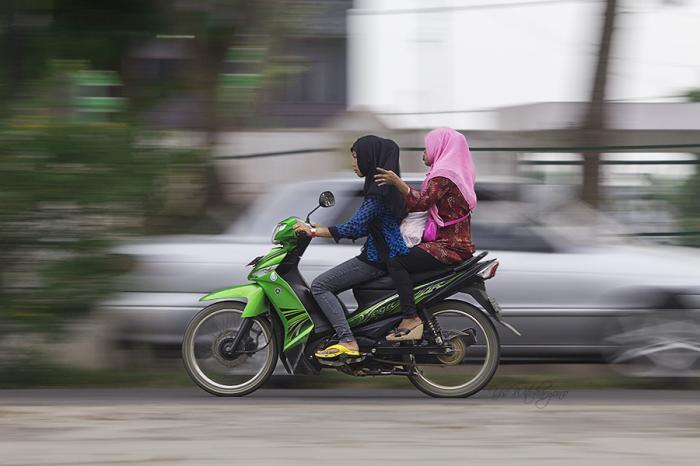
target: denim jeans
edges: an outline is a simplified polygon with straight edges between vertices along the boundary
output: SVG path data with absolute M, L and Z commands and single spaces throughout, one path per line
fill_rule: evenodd
M 384 276 L 386 271 L 368 264 L 357 258 L 353 258 L 325 272 L 314 279 L 311 286 L 311 291 L 319 306 L 336 331 L 338 338 L 345 343 L 354 339 L 344 311 L 337 294 L 366 281 Z

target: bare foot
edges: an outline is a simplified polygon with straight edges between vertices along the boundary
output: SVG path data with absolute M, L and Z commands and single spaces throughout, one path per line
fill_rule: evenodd
M 351 340 L 353 341 L 342 341 L 338 343 L 342 345 L 349 349 L 359 351 L 359 346 L 356 340 Z

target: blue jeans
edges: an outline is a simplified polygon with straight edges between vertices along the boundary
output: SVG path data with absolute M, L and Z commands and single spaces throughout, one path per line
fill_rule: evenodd
M 345 342 L 354 340 L 353 336 L 344 311 L 337 294 L 366 281 L 384 276 L 386 272 L 380 268 L 374 267 L 357 258 L 353 258 L 325 272 L 314 279 L 311 286 L 311 291 L 319 306 L 335 330 L 340 341 Z

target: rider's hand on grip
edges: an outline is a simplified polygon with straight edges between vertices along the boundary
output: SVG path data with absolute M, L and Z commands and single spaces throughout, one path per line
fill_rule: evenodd
M 294 226 L 294 231 L 297 237 L 301 239 L 305 239 L 314 236 L 310 232 L 311 227 L 308 223 L 298 220 Z

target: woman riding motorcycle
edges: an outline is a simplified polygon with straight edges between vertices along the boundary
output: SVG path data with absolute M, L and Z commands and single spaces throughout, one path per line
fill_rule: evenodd
M 367 240 L 359 255 L 321 274 L 312 282 L 311 291 L 319 306 L 335 329 L 339 342 L 315 354 L 318 358 L 333 358 L 344 354 L 350 356 L 359 356 L 359 347 L 348 324 L 344 311 L 337 294 L 366 281 L 386 275 L 387 270 L 385 264 L 390 258 L 408 254 L 409 250 L 401 235 L 399 226 L 407 211 L 406 202 L 394 186 L 378 186 L 373 179 L 379 167 L 400 174 L 399 161 L 399 147 L 394 141 L 374 136 L 364 136 L 356 141 L 351 148 L 353 169 L 357 176 L 365 178 L 364 189 L 364 200 L 351 219 L 345 223 L 329 227 L 316 226 L 311 229 L 306 223 L 296 222 L 295 231 L 305 231 L 312 236 L 331 237 L 337 242 L 343 238 L 355 239 L 367 236 Z

